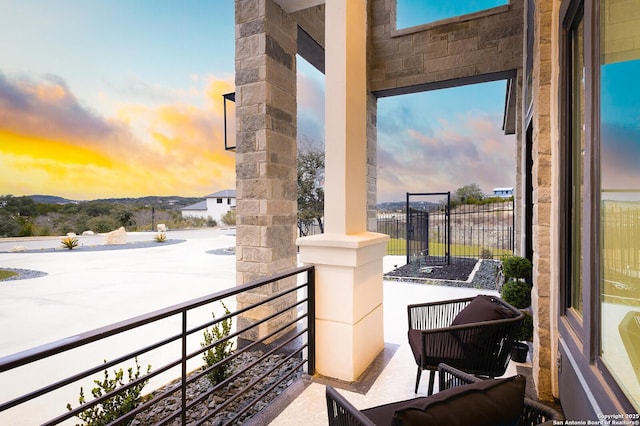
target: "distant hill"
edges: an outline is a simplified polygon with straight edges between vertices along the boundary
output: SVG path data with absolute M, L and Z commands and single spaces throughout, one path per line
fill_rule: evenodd
M 204 200 L 205 198 L 170 196 L 149 196 L 134 198 L 114 198 L 78 201 L 76 200 L 71 200 L 61 197 L 49 195 L 31 195 L 29 196 L 35 203 L 50 204 L 82 203 L 91 201 L 121 204 L 126 204 L 150 206 L 159 207 L 167 209 L 178 209 Z
M 28 196 L 36 203 L 49 204 L 62 204 L 75 203 L 78 201 L 71 200 L 64 198 L 56 196 L 46 195 L 32 195 Z
M 395 202 L 384 202 L 377 205 L 379 211 L 386 212 L 404 212 L 406 209 L 406 201 L 399 201 Z M 437 203 L 425 201 L 411 201 L 411 206 L 415 208 L 423 208 L 440 205 L 440 203 Z

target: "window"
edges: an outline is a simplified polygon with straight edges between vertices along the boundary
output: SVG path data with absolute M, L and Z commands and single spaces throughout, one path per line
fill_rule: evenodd
M 463 15 L 469 14 L 508 4 L 509 0 L 485 0 L 482 2 L 454 1 L 428 0 L 417 1 L 397 0 L 397 15 L 396 20 L 398 29 L 405 28 L 435 22 L 441 20 Z
M 228 198 L 227 201 L 227 205 L 231 205 L 231 198 Z
M 583 253 L 582 246 L 583 236 L 584 180 L 585 136 L 585 104 L 584 100 L 585 90 L 584 31 L 584 24 L 583 13 L 580 8 L 576 13 L 572 23 L 568 30 L 567 56 L 568 70 L 568 98 L 567 107 L 569 111 L 567 115 L 570 121 L 567 125 L 568 134 L 566 139 L 565 162 L 567 182 L 565 191 L 567 210 L 566 214 L 567 250 L 569 261 L 566 278 L 568 287 L 566 305 L 581 318 L 583 311 Z
M 216 202 L 218 203 L 216 204 L 222 204 L 223 202 L 222 198 L 217 198 Z
M 640 74 L 640 16 L 636 13 L 640 6 L 640 1 L 600 0 L 600 65 L 599 69 L 600 119 L 599 125 L 600 163 L 599 185 L 600 193 L 600 286 L 601 334 L 600 355 L 603 362 L 636 409 L 640 409 L 640 122 L 638 114 L 640 110 L 640 84 L 637 78 Z

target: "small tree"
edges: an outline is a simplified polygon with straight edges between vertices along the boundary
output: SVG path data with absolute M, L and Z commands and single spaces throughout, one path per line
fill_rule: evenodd
M 472 204 L 477 203 L 483 199 L 484 195 L 478 184 L 474 184 L 476 183 L 462 186 L 455 191 L 454 197 L 454 201 L 460 204 Z
M 211 329 L 205 328 L 203 333 L 205 341 L 201 343 L 201 347 L 206 347 L 228 336 L 231 332 L 232 322 L 231 318 L 227 318 L 213 325 Z M 232 350 L 233 343 L 230 339 L 217 344 L 204 352 L 203 357 L 207 367 L 211 367 L 222 361 L 229 356 Z M 214 367 L 207 373 L 207 377 L 214 386 L 228 377 L 230 373 L 230 367 L 229 363 L 224 363 Z M 221 303 L 227 316 L 230 312 L 224 303 Z M 215 321 L 215 314 L 211 313 Z
M 84 421 L 88 426 L 101 426 L 110 424 L 138 406 L 142 400 L 141 393 L 148 380 L 143 380 L 137 384 L 121 392 L 115 394 L 111 397 L 96 405 L 81 412 L 77 417 Z M 115 377 L 111 378 L 107 369 L 104 370 L 104 380 L 93 380 L 96 385 L 91 392 L 94 398 L 98 398 L 115 391 L 119 388 L 125 386 L 124 379 L 124 372 L 121 367 L 119 370 L 114 370 Z M 134 374 L 133 368 L 127 368 L 128 378 L 130 383 L 136 380 L 140 377 L 141 369 L 136 357 L 135 360 L 136 369 Z M 79 403 L 81 406 L 87 403 L 82 386 L 80 390 Z M 67 404 L 67 410 L 72 411 L 71 404 Z M 151 365 L 147 366 L 147 375 L 151 369 Z M 130 424 L 132 420 L 123 424 Z
M 299 223 L 308 225 L 316 221 L 322 234 L 324 231 L 323 227 L 324 207 L 324 192 L 322 187 L 317 180 L 318 172 L 324 170 L 325 164 L 325 157 L 324 150 L 319 146 L 309 142 L 300 144 L 297 160 L 297 182 L 298 186 L 297 191 L 298 217 Z M 299 226 L 302 235 L 306 235 L 302 227 Z

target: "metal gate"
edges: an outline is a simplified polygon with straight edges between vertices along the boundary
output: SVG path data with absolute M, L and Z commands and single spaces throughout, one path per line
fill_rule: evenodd
M 450 264 L 451 260 L 451 243 L 450 239 L 451 231 L 450 217 L 451 205 L 451 199 L 450 192 L 443 192 L 439 193 L 406 193 L 406 202 L 407 246 L 406 248 L 407 263 L 426 261 L 427 256 L 431 265 Z M 425 197 L 441 197 L 446 195 L 446 200 L 424 201 Z M 423 201 L 415 201 L 419 196 Z

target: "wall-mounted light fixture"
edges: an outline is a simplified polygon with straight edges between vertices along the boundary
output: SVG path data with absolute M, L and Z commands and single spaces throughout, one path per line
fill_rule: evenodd
M 231 92 L 223 95 L 224 108 L 223 106 L 224 114 L 224 138 L 225 150 L 234 151 L 235 153 L 236 147 L 235 114 L 235 92 Z M 229 103 L 229 111 L 231 116 L 228 121 L 227 112 L 227 105 L 228 101 Z

